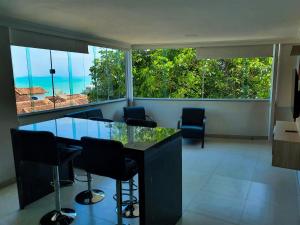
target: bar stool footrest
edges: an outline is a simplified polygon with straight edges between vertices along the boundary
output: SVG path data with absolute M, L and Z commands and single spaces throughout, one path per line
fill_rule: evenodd
M 124 218 L 134 218 L 139 217 L 139 205 L 137 204 L 131 204 L 127 205 L 123 210 L 122 215 Z
M 42 217 L 40 221 L 40 225 L 67 225 L 71 224 L 74 220 L 76 216 L 76 214 L 75 210 L 67 208 L 62 208 L 61 211 L 54 210 L 48 213 Z
M 105 195 L 105 194 L 102 190 L 96 189 L 92 189 L 91 191 L 87 190 L 79 193 L 79 194 L 76 195 L 75 201 L 79 204 L 86 205 L 90 205 L 95 204 L 102 201 L 104 199 Z
M 138 201 L 136 196 L 132 196 L 133 200 L 132 201 L 128 200 L 130 199 L 122 201 L 122 206 L 127 206 L 131 204 L 138 204 Z M 127 193 L 122 193 L 122 196 L 131 196 Z M 114 193 L 113 198 L 116 202 L 117 198 L 116 193 L 115 195 Z

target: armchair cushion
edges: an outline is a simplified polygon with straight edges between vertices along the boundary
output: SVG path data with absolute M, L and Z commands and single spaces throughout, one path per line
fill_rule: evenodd
M 148 127 L 152 128 L 157 127 L 157 123 L 154 121 L 145 120 L 137 119 L 132 119 L 130 118 L 126 120 L 126 124 L 130 126 L 139 126 Z
M 182 120 L 178 122 L 178 128 L 181 128 L 182 132 L 182 136 L 185 138 L 195 138 L 202 139 L 202 148 L 204 145 L 205 125 L 205 109 L 203 108 L 183 108 L 182 113 Z
M 204 135 L 204 127 L 200 126 L 186 125 L 182 125 L 181 128 L 182 132 L 182 136 L 184 137 L 191 138 L 202 138 Z
M 202 126 L 205 116 L 205 109 L 203 108 L 183 108 L 182 113 L 182 125 L 189 125 Z

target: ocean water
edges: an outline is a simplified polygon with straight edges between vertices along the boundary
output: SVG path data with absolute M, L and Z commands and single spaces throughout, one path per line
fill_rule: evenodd
M 44 95 L 48 96 L 52 96 L 52 81 L 51 76 L 32 76 L 32 87 L 41 87 L 43 88 L 48 92 Z M 85 89 L 91 85 L 91 77 L 89 76 L 73 76 L 72 80 L 73 88 L 73 94 L 81 94 Z M 54 80 L 54 85 L 55 93 L 58 94 L 70 94 L 70 82 L 68 77 L 58 76 L 60 75 L 55 75 Z M 18 88 L 29 88 L 29 81 L 28 76 L 23 76 L 19 77 L 15 77 L 15 87 Z

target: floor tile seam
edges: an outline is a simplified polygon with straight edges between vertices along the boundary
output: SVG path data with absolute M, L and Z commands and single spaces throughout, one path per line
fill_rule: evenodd
M 260 202 L 268 205 L 274 205 L 276 207 L 282 207 L 280 206 L 284 205 L 284 203 L 272 200 L 263 200 Z M 255 200 L 247 199 L 246 202 L 254 204 L 257 204 Z M 298 206 L 299 208 L 299 204 L 298 202 Z
M 245 181 L 252 182 L 252 181 L 244 176 L 239 176 L 231 175 L 227 175 L 219 173 L 214 174 L 216 175 L 226 177 L 239 180 Z
M 257 168 L 259 161 L 258 163 L 259 159 L 259 156 L 255 161 L 255 163 L 252 175 L 251 175 L 250 179 L 253 183 L 253 179 L 255 171 Z
M 250 192 L 253 182 L 251 182 L 248 193 L 247 194 L 246 199 L 243 204 L 243 207 L 242 212 L 240 216 L 239 223 L 237 224 L 242 225 L 244 225 L 240 223 L 242 223 L 242 219 L 246 210 L 246 206 L 249 198 Z
M 212 178 L 214 175 L 220 176 L 223 177 L 228 178 L 228 176 L 225 176 L 219 175 L 216 173 L 216 169 L 213 173 L 212 171 L 212 174 L 210 178 L 208 180 L 205 186 L 204 184 L 203 187 L 199 190 L 204 191 L 205 191 L 204 188 L 209 182 Z M 229 177 L 229 178 L 237 180 L 247 181 L 247 182 L 253 182 L 249 180 L 238 179 Z M 209 193 L 218 194 L 218 193 L 208 191 Z M 233 196 L 226 196 L 228 195 L 224 196 L 225 197 L 230 198 Z M 248 193 L 250 190 L 250 189 L 248 186 L 248 188 L 247 195 Z M 241 199 L 244 201 L 245 201 L 246 198 Z M 251 185 L 251 183 L 250 183 L 249 187 Z
M 251 182 L 259 183 L 262 184 L 266 185 L 273 186 L 276 188 L 283 188 L 279 185 L 277 184 L 279 183 L 275 184 L 272 182 L 267 181 L 264 179 L 265 180 L 260 179 L 256 179 L 252 178 Z M 295 189 L 297 189 L 297 186 L 295 186 L 295 182 L 294 184 L 291 185 L 294 186 Z
M 115 222 L 113 219 L 111 220 L 108 219 L 97 215 L 92 215 L 92 218 L 97 219 L 103 220 L 107 222 L 112 223 L 114 224 Z M 117 215 L 115 212 L 115 221 L 117 219 Z M 90 218 L 90 215 L 89 216 Z
M 237 223 L 235 223 L 231 221 L 227 220 L 226 219 L 211 215 L 210 214 L 197 211 L 187 209 L 186 211 L 191 213 L 207 217 L 221 221 L 232 225 L 240 225 Z
M 257 181 L 251 181 L 251 185 L 249 191 L 247 195 L 246 201 L 251 201 L 251 199 L 249 199 L 250 195 L 249 197 L 251 189 L 254 184 L 254 183 L 262 185 L 265 185 L 272 186 L 271 184 L 259 182 Z M 270 204 L 270 203 L 272 204 L 281 205 L 282 203 L 276 201 L 270 200 L 263 200 L 263 202 Z M 271 188 L 273 189 L 273 187 L 268 187 Z
M 231 179 L 244 182 L 249 182 L 250 184 L 254 181 L 251 180 L 245 179 L 236 178 L 228 176 L 220 175 L 216 174 L 214 175 L 221 176 L 222 177 Z
M 208 190 L 200 190 L 206 192 L 207 192 L 207 193 L 216 195 L 218 197 L 224 198 L 228 200 L 233 200 L 237 201 L 244 202 L 246 201 L 246 197 L 238 198 L 234 198 L 236 197 L 232 195 L 222 194 L 212 191 Z
M 220 163 L 216 165 L 211 174 L 211 177 L 209 178 L 213 177 L 214 174 L 215 176 L 217 169 L 217 167 L 222 163 Z M 220 161 L 221 161 L 221 160 L 220 159 Z
M 246 197 L 240 198 L 235 198 L 235 197 L 231 195 L 221 194 L 213 191 L 207 190 L 200 190 L 200 193 L 201 191 L 204 195 L 205 193 L 207 194 L 211 194 L 217 197 L 218 198 L 222 198 L 228 201 L 232 201 L 239 202 L 243 204 L 246 202 Z M 196 199 L 192 199 L 192 201 L 194 200 Z
M 203 184 L 203 186 L 202 184 L 200 190 L 199 188 L 200 191 L 203 190 L 204 186 L 208 183 L 213 176 L 215 172 L 215 169 L 212 170 L 214 171 L 212 171 L 207 175 L 207 179 L 206 180 Z
M 183 212 L 183 214 L 186 210 L 187 212 L 190 205 L 191 205 L 194 200 L 194 198 L 190 199 L 185 207 L 184 207 Z M 195 195 L 196 195 L 196 194 L 195 193 Z

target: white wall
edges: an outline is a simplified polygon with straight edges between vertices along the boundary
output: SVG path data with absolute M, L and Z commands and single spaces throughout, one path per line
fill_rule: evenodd
M 276 102 L 275 119 L 278 120 L 292 120 L 292 97 L 294 69 L 296 68 L 297 61 L 297 57 L 293 56 L 290 56 L 292 48 L 292 45 L 286 44 L 282 44 L 280 50 L 280 56 L 278 75 L 278 80 L 276 98 Z
M 17 123 L 16 107 L 14 93 L 14 88 L 12 67 L 10 51 L 9 33 L 8 28 L 0 27 L 0 185 L 10 182 L 15 175 L 14 168 L 13 159 L 13 155 L 10 136 L 10 128 L 15 127 Z
M 260 100 L 262 101 L 218 100 L 182 100 L 160 99 L 140 99 L 136 98 L 134 101 L 134 105 L 139 106 L 144 106 L 148 115 L 150 115 L 156 122 L 157 120 L 159 126 L 168 127 L 176 127 L 178 119 L 180 118 L 183 107 L 204 107 L 206 110 L 207 123 L 206 130 L 206 134 L 225 135 L 230 135 L 257 137 L 261 136 L 265 138 L 268 134 L 268 123 L 269 101 Z
M 127 102 L 126 99 L 119 99 L 117 100 L 109 101 L 97 104 L 97 105 L 81 107 L 77 107 L 69 109 L 65 109 L 55 110 L 51 112 L 44 112 L 32 113 L 24 116 L 20 116 L 19 119 L 19 124 L 22 125 L 39 122 L 42 121 L 59 118 L 62 117 L 67 114 L 73 112 L 78 111 L 95 108 L 100 108 L 102 111 L 104 118 L 111 119 L 115 121 L 121 121 L 123 116 L 123 107 L 127 106 Z
M 290 107 L 292 103 L 291 102 L 292 98 L 291 93 L 292 95 L 292 87 L 294 74 L 294 70 L 296 67 L 297 59 L 298 58 L 294 56 L 290 56 L 292 48 L 292 45 L 281 45 L 280 56 L 278 83 L 277 105 L 280 107 Z

